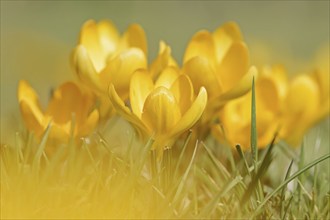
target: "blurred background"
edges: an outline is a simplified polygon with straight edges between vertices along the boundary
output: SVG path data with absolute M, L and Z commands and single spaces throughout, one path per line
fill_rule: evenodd
M 14 131 L 19 131 L 21 122 L 17 101 L 17 88 L 18 80 L 25 79 L 29 81 L 39 94 L 43 105 L 45 106 L 51 90 L 65 80 L 74 79 L 74 75 L 69 62 L 69 56 L 77 41 L 80 28 L 85 21 L 89 19 L 99 20 L 104 19 L 112 20 L 122 33 L 130 23 L 139 23 L 144 28 L 148 39 L 149 53 L 149 62 L 157 55 L 159 41 L 163 40 L 171 46 L 173 55 L 180 64 L 187 43 L 194 33 L 202 28 L 212 31 L 227 21 L 234 21 L 238 23 L 250 50 L 252 63 L 284 64 L 291 74 L 310 70 L 320 48 L 325 48 L 324 53 L 329 53 L 329 1 L 182 1 L 59 1 L 1 1 L 1 143 L 5 143 L 14 138 Z

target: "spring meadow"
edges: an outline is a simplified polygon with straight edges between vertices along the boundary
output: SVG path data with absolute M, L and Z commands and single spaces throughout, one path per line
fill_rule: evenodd
M 159 1 L 1 1 L 1 86 L 0 219 L 330 219 L 330 208 L 329 83 L 329 1 L 232 1 Z

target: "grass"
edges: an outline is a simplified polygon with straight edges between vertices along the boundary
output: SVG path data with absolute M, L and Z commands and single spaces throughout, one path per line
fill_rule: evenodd
M 96 133 L 78 142 L 72 141 L 68 144 L 59 145 L 53 156 L 47 156 L 44 151 L 51 126 L 48 127 L 39 144 L 34 138 L 33 134 L 26 132 L 16 133 L 15 145 L 1 145 L 1 219 L 45 218 L 84 219 L 104 219 L 115 218 L 136 219 L 157 218 L 168 219 L 172 218 L 203 219 L 213 218 L 218 219 L 240 218 L 249 219 L 330 219 L 329 158 L 329 151 L 317 158 L 307 158 L 307 149 L 318 151 L 329 147 L 329 141 L 322 141 L 327 137 L 318 133 L 314 139 L 305 140 L 300 152 L 289 147 L 282 142 L 275 143 L 276 136 L 266 150 L 257 150 L 256 121 L 254 92 L 252 92 L 252 113 L 251 152 L 243 152 L 239 145 L 236 151 L 226 146 L 220 146 L 211 136 L 204 140 L 194 141 L 193 130 L 185 133 L 172 149 L 167 149 L 161 161 L 157 159 L 154 152 L 150 150 L 153 140 L 149 139 L 147 143 L 139 143 L 132 134 L 125 138 L 129 140 L 126 146 L 115 147 L 115 141 L 103 133 Z M 116 117 L 110 125 L 109 131 L 122 122 Z

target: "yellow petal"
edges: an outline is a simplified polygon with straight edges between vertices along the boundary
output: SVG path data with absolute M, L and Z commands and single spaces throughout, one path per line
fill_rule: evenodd
M 198 95 L 190 107 L 182 116 L 180 120 L 179 120 L 171 131 L 169 135 L 169 137 L 174 138 L 191 128 L 200 118 L 203 113 L 207 103 L 207 93 L 205 88 L 201 87 L 199 91 Z
M 207 31 L 203 30 L 198 32 L 193 36 L 188 45 L 185 52 L 183 62 L 184 63 L 197 56 L 201 56 L 207 58 L 211 63 L 215 62 L 215 44 L 212 35 Z
M 106 55 L 103 51 L 102 45 L 100 44 L 100 40 L 98 31 L 98 27 L 95 21 L 93 20 L 87 20 L 82 27 L 80 34 L 79 44 L 83 45 L 88 53 L 92 63 L 97 72 L 104 68 L 105 63 L 106 59 Z
M 193 84 L 195 91 L 198 91 L 202 86 L 206 88 L 207 91 L 210 98 L 211 99 L 221 93 L 222 89 L 221 88 L 218 80 L 215 74 L 215 71 L 211 63 L 206 58 L 200 57 L 195 57 L 190 60 L 184 64 L 183 68 L 183 72 L 189 76 Z
M 280 110 L 280 95 L 274 82 L 274 81 L 269 78 L 262 77 L 264 78 L 258 78 L 256 81 L 256 104 L 257 102 L 260 107 L 262 105 L 264 108 L 270 111 L 276 112 Z
M 24 80 L 20 80 L 19 82 L 18 89 L 18 99 L 20 107 L 24 122 L 29 131 L 34 131 L 38 137 L 39 136 L 43 133 L 43 132 L 45 128 L 45 123 L 44 125 L 45 117 L 40 107 L 39 99 L 37 94 L 29 84 L 29 83 Z
M 77 137 L 81 137 L 85 136 L 89 134 L 94 130 L 97 125 L 99 118 L 99 112 L 97 110 L 93 110 L 88 116 L 83 123 L 83 124 L 78 127 L 78 130 Z
M 149 73 L 145 70 L 137 70 L 133 75 L 131 79 L 130 86 L 130 102 L 133 113 L 139 117 L 137 118 L 141 118 L 141 116 L 144 104 L 147 97 L 154 87 L 153 82 L 151 78 Z
M 116 57 L 112 60 L 110 60 L 107 66 L 104 71 L 100 74 L 101 79 L 103 83 L 103 87 L 104 89 L 108 88 L 110 80 L 114 85 L 118 93 L 121 97 L 126 98 L 128 94 L 129 85 L 131 77 L 136 70 L 141 69 L 146 69 L 147 65 L 146 58 L 144 54 L 141 50 L 136 48 L 131 48 L 133 49 L 126 50 L 122 52 Z
M 72 60 L 73 58 L 73 64 L 75 68 L 75 71 L 82 82 L 88 86 L 100 92 L 104 92 L 102 90 L 102 86 L 98 73 L 97 73 L 86 49 L 83 45 L 78 45 L 76 49 L 74 50 Z
M 287 107 L 290 113 L 294 114 L 298 114 L 302 113 L 305 115 L 313 115 L 318 107 L 319 99 L 320 96 L 317 84 L 310 77 L 306 75 L 300 75 L 293 80 L 290 86 L 290 88 L 287 95 L 287 99 L 286 101 Z
M 100 44 L 104 54 L 104 58 L 106 58 L 111 54 L 115 52 L 118 46 L 119 40 L 119 33 L 117 29 L 114 24 L 110 21 L 106 20 L 102 20 L 97 24 L 98 34 L 98 39 L 100 42 Z
M 218 99 L 218 105 L 220 106 L 224 104 L 226 102 L 230 100 L 241 96 L 245 94 L 249 91 L 251 90 L 252 85 L 252 81 L 253 77 L 256 79 L 258 72 L 256 68 L 257 67 L 252 66 L 244 76 L 244 77 L 237 81 L 235 86 L 233 88 L 226 92 L 221 95 Z
M 44 117 L 42 113 L 39 108 L 38 108 L 34 105 L 33 104 L 26 101 L 27 100 L 22 100 L 20 103 L 20 109 L 25 125 L 28 129 L 29 130 L 35 132 L 35 134 L 39 137 L 41 136 L 45 128 L 44 123 Z
M 131 48 L 133 47 L 141 49 L 147 57 L 147 44 L 146 35 L 143 29 L 140 25 L 136 24 L 131 24 L 127 29 L 123 37 L 127 44 L 127 48 Z
M 221 61 L 233 42 L 240 41 L 242 40 L 242 36 L 240 30 L 238 26 L 235 22 L 229 22 L 220 27 L 215 31 L 214 30 L 213 36 L 215 41 L 217 60 Z
M 177 64 L 171 55 L 171 48 L 164 43 L 166 42 L 161 41 L 159 47 L 159 53 L 157 57 L 152 63 L 150 67 L 150 71 L 154 79 L 157 78 L 160 73 L 168 66 L 172 66 L 176 67 L 178 66 Z
M 179 119 L 180 119 L 181 115 L 179 107 L 173 95 L 167 88 L 163 87 L 158 87 L 150 93 L 145 102 L 142 115 L 142 119 L 143 121 L 151 131 L 154 131 L 156 136 L 163 134 L 165 134 L 170 131 Z
M 172 86 L 173 82 L 178 78 L 179 74 L 179 70 L 175 67 L 167 67 L 161 72 L 156 82 L 155 83 L 155 88 L 160 87 L 160 86 L 164 87 L 168 89 Z
M 246 73 L 248 69 L 249 61 L 248 49 L 247 48 L 243 42 L 234 42 L 230 47 L 219 66 L 218 70 L 217 75 L 222 84 L 223 88 L 223 91 L 228 91 L 228 90 L 233 88 L 237 83 Z
M 177 101 L 177 103 L 179 103 L 181 113 L 184 114 L 188 109 L 191 105 L 193 100 L 194 94 L 194 92 L 192 84 L 188 76 L 184 74 L 183 74 L 179 76 L 173 84 L 170 89 Z
M 72 115 L 75 114 L 76 122 L 77 124 L 81 124 L 84 119 L 84 115 L 83 113 L 84 109 L 82 108 L 84 103 L 83 104 L 84 99 L 80 90 L 76 84 L 72 82 L 63 83 L 59 88 L 54 91 L 53 96 L 49 104 L 47 109 L 46 114 L 53 118 L 54 122 L 58 124 L 64 124 L 72 120 Z
M 145 137 L 150 133 L 147 128 L 142 122 L 140 118 L 139 118 L 134 114 L 132 113 L 130 109 L 126 106 L 125 105 L 123 101 L 119 96 L 116 91 L 113 84 L 110 84 L 109 89 L 109 97 L 111 101 L 114 108 L 116 109 L 117 113 L 123 117 L 128 121 L 133 124 L 138 131 L 139 132 L 141 132 L 139 134 Z

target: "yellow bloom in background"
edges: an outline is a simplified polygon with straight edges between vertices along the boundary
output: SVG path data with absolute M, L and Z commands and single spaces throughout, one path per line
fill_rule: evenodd
M 195 34 L 189 42 L 184 55 L 183 63 L 183 72 L 187 74 L 190 77 L 195 89 L 197 89 L 204 85 L 209 95 L 209 101 L 206 113 L 206 121 L 210 120 L 219 109 L 228 101 L 246 94 L 251 88 L 253 76 L 256 76 L 257 72 L 256 68 L 249 65 L 249 55 L 247 47 L 243 41 L 241 33 L 237 24 L 233 22 L 229 22 L 220 27 L 212 33 L 205 30 L 200 31 Z
M 134 71 L 140 68 L 147 68 L 147 43 L 145 33 L 141 26 L 134 24 L 130 25 L 123 35 L 121 37 L 116 27 L 109 21 L 103 20 L 98 23 L 92 20 L 88 20 L 83 26 L 81 30 L 78 45 L 73 52 L 73 56 L 72 59 L 75 70 L 81 82 L 82 82 L 91 88 L 100 96 L 101 102 L 100 112 L 102 116 L 106 116 L 110 108 L 110 104 L 106 96 L 108 87 L 110 83 L 114 84 L 118 90 L 119 95 L 123 98 L 127 98 L 130 78 Z
M 283 119 L 280 137 L 286 140 L 291 146 L 299 146 L 306 131 L 322 119 L 328 116 L 330 111 L 329 104 L 329 72 L 322 72 L 320 69 L 310 74 L 302 74 L 298 75 L 292 79 L 289 85 L 287 95 L 285 102 L 285 108 L 283 114 Z
M 110 85 L 109 94 L 110 98 L 114 106 L 118 113 L 135 126 L 141 136 L 145 139 L 152 136 L 155 140 L 153 148 L 157 150 L 159 157 L 162 153 L 164 148 L 170 148 L 173 144 L 176 138 L 184 132 L 191 128 L 200 118 L 205 108 L 207 101 L 207 93 L 204 87 L 201 87 L 196 98 L 192 84 L 188 76 L 180 73 L 178 69 L 174 67 L 168 67 L 164 69 L 155 82 L 153 80 L 150 73 L 146 70 L 137 70 L 132 77 L 130 84 L 129 97 L 129 102 L 130 106 L 126 106 L 124 100 L 119 97 L 117 90 L 114 85 Z
M 280 66 L 275 66 L 273 67 L 264 67 L 259 75 L 255 85 L 256 109 L 257 121 L 256 121 L 258 140 L 258 147 L 261 148 L 266 147 L 271 141 L 279 128 L 282 109 L 284 108 L 283 103 L 285 98 L 287 86 L 287 79 L 285 70 Z M 237 99 L 228 102 L 219 113 L 220 125 L 216 125 L 212 127 L 212 131 L 216 138 L 221 142 L 227 142 L 234 148 L 236 144 L 240 144 L 242 148 L 246 150 L 250 148 L 251 116 L 251 91 L 245 95 Z
M 51 124 L 51 128 L 48 141 L 54 141 L 57 143 L 67 143 L 71 135 L 73 116 L 74 118 L 74 125 L 73 136 L 77 139 L 86 136 L 94 130 L 98 122 L 99 114 L 95 108 L 95 98 L 90 92 L 83 89 L 73 82 L 67 82 L 58 87 L 53 94 L 46 110 L 44 111 L 41 107 L 37 94 L 27 81 L 21 80 L 18 86 L 18 100 L 22 116 L 27 129 L 35 134 L 37 138 L 41 138 L 48 125 Z

